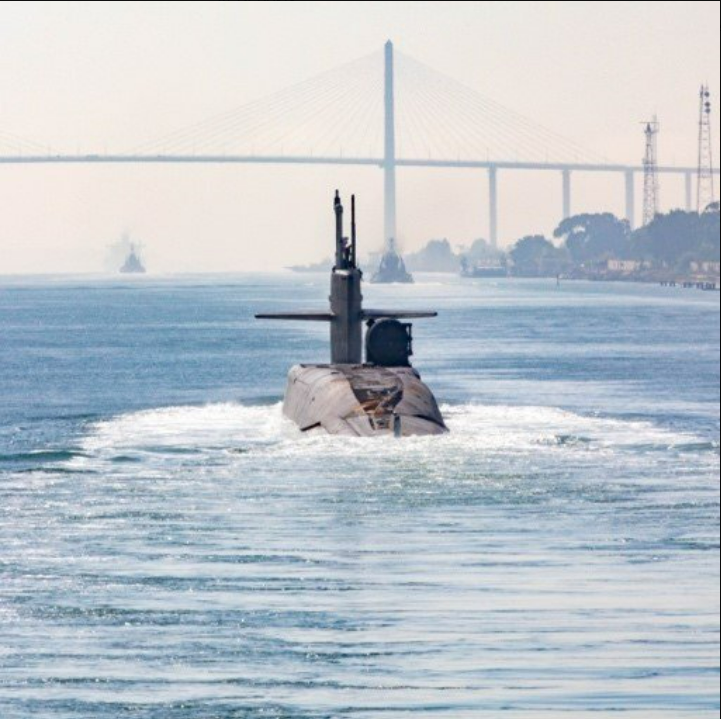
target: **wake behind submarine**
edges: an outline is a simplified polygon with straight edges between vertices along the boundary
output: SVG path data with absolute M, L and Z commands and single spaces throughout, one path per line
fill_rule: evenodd
M 411 364 L 412 348 L 412 325 L 399 320 L 437 317 L 437 312 L 422 312 L 364 309 L 361 290 L 363 274 L 357 264 L 357 245 L 355 197 L 352 198 L 352 227 L 350 240 L 344 236 L 343 207 L 340 196 L 336 191 L 334 206 L 336 221 L 336 258 L 331 277 L 330 310 L 322 312 L 259 314 L 256 319 L 287 320 L 326 322 L 330 324 L 331 364 L 299 365 L 290 369 L 284 403 L 284 414 L 304 432 L 323 430 L 332 435 L 367 437 L 390 435 L 398 437 L 440 435 L 449 432 L 435 398 Z M 364 343 L 363 325 L 367 326 Z

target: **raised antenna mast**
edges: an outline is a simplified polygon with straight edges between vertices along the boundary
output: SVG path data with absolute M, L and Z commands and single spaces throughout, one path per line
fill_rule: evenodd
M 334 203 L 334 208 L 336 220 L 336 269 L 344 269 L 344 245 L 345 243 L 343 235 L 343 219 L 344 209 L 341 200 L 339 191 L 336 192 Z
M 357 237 L 356 214 L 356 196 L 352 194 L 352 216 L 351 239 L 351 253 L 350 262 L 352 267 L 357 267 Z
M 658 118 L 654 117 L 652 121 L 645 123 L 646 151 L 643 163 L 644 167 L 644 204 L 643 219 L 644 225 L 650 224 L 655 218 L 659 211 L 659 185 L 658 162 L 658 137 L 660 129 Z
M 711 95 L 709 87 L 705 85 L 701 87 L 700 98 L 699 139 L 699 155 L 697 185 L 697 210 L 700 215 L 711 205 L 715 202 L 715 189 L 712 140 L 713 136 Z

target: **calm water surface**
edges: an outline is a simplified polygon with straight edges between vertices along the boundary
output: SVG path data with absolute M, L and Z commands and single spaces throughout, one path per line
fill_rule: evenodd
M 719 295 L 646 286 L 462 280 L 430 277 L 413 287 L 365 288 L 369 304 L 440 309 L 442 319 L 417 324 L 416 364 L 441 401 L 453 434 L 445 438 L 373 441 L 301 436 L 279 410 L 287 369 L 294 362 L 326 359 L 326 328 L 254 322 L 253 312 L 322 307 L 328 292 L 324 276 L 278 276 L 200 278 L 82 279 L 0 279 L 0 718 L 5 719 L 327 719 L 625 717 L 636 719 L 717 717 L 719 702 Z

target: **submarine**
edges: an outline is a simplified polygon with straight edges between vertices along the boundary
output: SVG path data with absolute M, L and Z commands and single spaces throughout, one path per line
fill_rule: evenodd
M 340 194 L 336 192 L 334 202 L 336 233 L 335 265 L 331 274 L 330 308 L 326 311 L 258 314 L 255 319 L 324 322 L 330 325 L 331 360 L 329 364 L 298 365 L 290 369 L 283 407 L 284 414 L 304 432 L 318 431 L 333 435 L 360 437 L 394 436 L 399 437 L 442 435 L 449 432 L 435 397 L 411 363 L 413 352 L 412 324 L 401 321 L 437 317 L 437 312 L 364 309 L 362 291 L 363 274 L 358 265 L 355 195 L 352 199 L 351 238 L 344 236 L 344 210 Z

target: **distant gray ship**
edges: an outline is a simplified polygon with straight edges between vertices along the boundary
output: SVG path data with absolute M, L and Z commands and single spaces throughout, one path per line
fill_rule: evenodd
M 389 239 L 386 250 L 382 256 L 378 270 L 372 277 L 371 282 L 375 284 L 392 284 L 396 283 L 407 284 L 411 284 L 415 281 L 413 277 L 407 270 L 403 258 L 397 250 L 395 240 Z
M 320 430 L 335 435 L 366 437 L 387 435 L 404 436 L 440 435 L 448 431 L 435 398 L 411 364 L 412 348 L 412 326 L 399 320 L 435 317 L 438 313 L 432 312 L 364 309 L 362 305 L 362 272 L 358 266 L 354 197 L 351 240 L 343 236 L 343 207 L 337 192 L 334 206 L 336 217 L 336 258 L 331 281 L 330 310 L 317 312 L 269 314 L 256 315 L 258 319 L 317 321 L 329 323 L 331 339 L 331 364 L 298 365 L 290 370 L 284 404 L 284 413 L 304 431 Z M 364 344 L 363 324 L 367 325 Z M 362 358 L 365 343 L 365 364 Z
M 485 265 L 471 264 L 464 256 L 461 261 L 461 276 L 465 278 L 503 278 L 508 276 L 508 272 L 507 268 L 499 264 Z
M 120 270 L 121 273 L 126 274 L 144 274 L 146 270 L 141 260 L 134 244 L 131 244 L 130 248 L 130 252 Z

